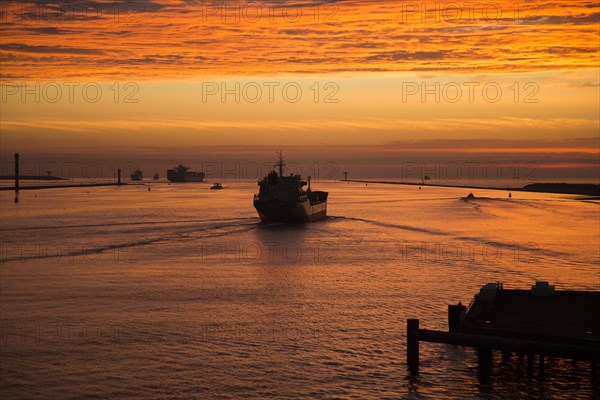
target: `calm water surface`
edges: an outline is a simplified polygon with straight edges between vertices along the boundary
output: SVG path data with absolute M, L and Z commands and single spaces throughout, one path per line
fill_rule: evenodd
M 600 290 L 600 204 L 571 196 L 514 192 L 511 200 L 504 191 L 475 191 L 476 199 L 465 200 L 466 189 L 332 183 L 320 183 L 315 187 L 330 191 L 329 219 L 306 225 L 260 224 L 251 203 L 256 184 L 232 183 L 223 191 L 210 191 L 207 184 L 193 184 L 137 186 L 21 191 L 20 204 L 13 204 L 14 192 L 0 193 L 2 256 L 0 288 L 1 350 L 1 399 L 48 399 L 327 398 L 549 398 L 566 399 L 599 397 L 598 384 L 591 383 L 588 364 L 549 359 L 546 377 L 524 374 L 525 361 L 516 356 L 504 361 L 497 354 L 491 383 L 479 383 L 474 350 L 433 344 L 421 344 L 421 371 L 416 378 L 406 372 L 404 331 L 406 318 L 418 317 L 425 327 L 446 329 L 446 304 L 469 301 L 484 283 L 502 280 L 506 288 L 527 288 L 536 280 L 547 280 L 564 289 Z

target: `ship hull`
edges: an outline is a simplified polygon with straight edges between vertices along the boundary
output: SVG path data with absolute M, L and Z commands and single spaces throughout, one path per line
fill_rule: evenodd
M 178 183 L 187 182 L 205 182 L 205 178 L 197 177 L 193 177 L 177 178 L 171 177 L 167 179 L 171 182 L 180 182 Z
M 311 222 L 321 220 L 326 218 L 327 208 L 327 202 L 322 202 L 311 205 L 309 201 L 299 202 L 287 202 L 267 201 L 255 200 L 254 205 L 260 217 L 263 222 Z
M 173 169 L 167 170 L 167 179 L 171 182 L 204 182 L 206 177 L 205 173 L 201 172 L 188 171 L 189 168 L 182 165 Z

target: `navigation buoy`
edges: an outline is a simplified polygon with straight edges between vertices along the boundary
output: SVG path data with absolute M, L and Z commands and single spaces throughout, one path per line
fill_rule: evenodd
M 151 189 L 152 188 L 148 187 L 148 191 L 151 191 Z
M 508 197 L 511 198 L 512 198 L 512 193 L 511 195 L 510 191 Z

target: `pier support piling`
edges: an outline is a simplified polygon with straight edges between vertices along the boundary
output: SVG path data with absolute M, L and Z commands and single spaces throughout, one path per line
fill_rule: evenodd
M 409 368 L 412 372 L 417 372 L 419 365 L 419 340 L 418 336 L 419 324 L 419 319 L 407 319 L 407 364 Z
M 533 369 L 534 355 L 530 353 L 527 353 L 527 372 L 528 376 L 531 376 L 532 374 Z
M 487 347 L 478 347 L 478 367 L 479 373 L 481 377 L 491 377 L 492 367 L 493 353 L 491 348 Z
M 121 171 L 120 167 L 117 171 L 118 175 L 118 185 L 121 185 Z

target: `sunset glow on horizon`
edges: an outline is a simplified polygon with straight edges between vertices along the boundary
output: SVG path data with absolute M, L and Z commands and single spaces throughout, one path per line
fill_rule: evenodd
M 2 59 L 2 159 L 18 150 L 34 157 L 60 157 L 72 154 L 71 148 L 100 150 L 97 156 L 108 156 L 113 145 L 119 154 L 138 154 L 142 149 L 169 148 L 170 153 L 202 152 L 198 158 L 214 159 L 220 154 L 206 147 L 263 145 L 272 146 L 324 146 L 322 154 L 334 145 L 348 156 L 353 152 L 342 146 L 387 146 L 401 158 L 412 152 L 410 143 L 457 139 L 462 147 L 456 153 L 520 154 L 538 159 L 550 156 L 557 168 L 583 164 L 597 170 L 599 118 L 599 6 L 589 1 L 543 3 L 502 1 L 493 3 L 332 1 L 201 2 L 135 0 L 124 3 L 105 1 L 61 3 L 3 1 L 0 52 Z M 486 148 L 476 141 L 511 141 L 510 147 Z M 587 139 L 591 146 L 572 148 L 567 142 L 573 139 Z M 421 156 L 449 151 L 445 144 L 438 150 L 430 146 Z M 549 141 L 549 146 L 537 146 L 535 142 Z M 402 146 L 388 146 L 398 141 Z

